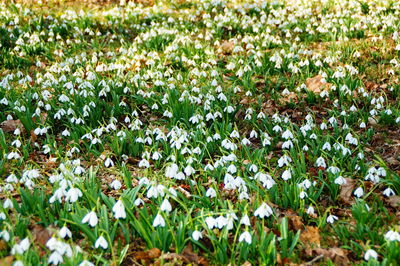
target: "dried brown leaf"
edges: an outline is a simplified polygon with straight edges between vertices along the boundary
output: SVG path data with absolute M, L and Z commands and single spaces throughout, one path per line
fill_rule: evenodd
M 21 121 L 19 119 L 17 120 L 7 120 L 0 123 L 0 128 L 6 133 L 12 133 L 18 128 L 20 129 L 21 133 L 24 133 L 25 131 L 25 129 Z
M 354 179 L 349 178 L 345 178 L 346 182 L 346 183 L 341 185 L 341 189 L 340 192 L 339 197 L 342 202 L 346 204 L 350 204 L 354 202 L 353 198 L 352 200 L 352 195 L 356 182 Z
M 288 216 L 289 220 L 289 223 L 290 227 L 297 231 L 303 229 L 304 225 L 301 217 L 296 215 L 290 215 L 292 216 Z
M 395 208 L 399 208 L 400 206 L 400 196 L 396 195 L 392 196 L 391 196 L 386 199 L 387 203 L 392 207 Z
M 0 240 L 0 251 L 6 250 L 7 248 L 7 244 L 4 240 Z
M 3 266 L 10 266 L 12 265 L 14 260 L 14 256 L 7 256 L 5 257 L 0 259 L 0 265 Z
M 323 77 L 320 75 L 318 75 L 312 78 L 308 78 L 306 81 L 306 85 L 308 89 L 309 90 L 317 94 L 321 93 L 324 89 L 325 90 L 329 91 L 330 89 L 331 84 L 323 81 Z
M 137 260 L 147 260 L 159 258 L 161 255 L 161 250 L 160 250 L 157 248 L 152 248 L 152 249 L 145 251 L 138 251 L 133 253 L 133 257 Z
M 200 265 L 208 265 L 208 263 L 206 259 L 198 255 L 193 252 L 191 244 L 190 244 L 182 251 L 182 255 L 186 258 L 192 263 L 194 263 Z
M 335 247 L 332 248 L 327 249 L 319 248 L 315 248 L 313 251 L 314 254 L 318 256 L 318 255 L 322 255 L 325 257 L 323 258 L 328 258 L 332 260 L 333 261 L 335 265 L 349 265 L 348 252 L 347 250 Z
M 39 225 L 35 224 L 32 229 L 31 232 L 34 238 L 34 241 L 39 244 L 43 246 L 45 246 L 48 240 L 51 238 L 52 234 L 49 230 Z
M 301 233 L 300 238 L 301 242 L 305 244 L 306 248 L 305 253 L 309 256 L 313 255 L 312 254 L 312 248 L 315 247 L 320 247 L 320 235 L 318 227 L 310 226 L 306 226 L 306 230 Z
M 235 45 L 234 42 L 230 41 L 223 41 L 221 45 L 220 46 L 221 52 L 224 54 L 231 54 L 233 50 Z

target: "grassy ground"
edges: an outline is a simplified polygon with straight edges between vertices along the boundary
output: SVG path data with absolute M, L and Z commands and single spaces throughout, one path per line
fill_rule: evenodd
M 400 260 L 400 196 L 400 106 L 399 102 L 400 44 L 400 4 L 396 1 L 321 1 L 182 1 L 125 2 L 93 1 L 5 1 L 0 6 L 0 265 L 39 265 L 43 264 L 82 265 L 269 265 L 273 264 L 330 265 L 364 264 L 369 265 L 397 265 Z

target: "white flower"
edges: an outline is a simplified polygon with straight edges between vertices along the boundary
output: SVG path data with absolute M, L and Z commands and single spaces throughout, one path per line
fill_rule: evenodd
M 66 238 L 68 236 L 70 239 L 72 236 L 72 234 L 70 230 L 65 226 L 63 226 L 58 233 L 59 237 L 64 238 Z
M 102 247 L 100 248 L 107 249 L 108 247 L 108 243 L 104 237 L 102 236 L 101 236 L 96 240 L 95 244 L 95 248 L 97 248 Z
M 105 167 L 110 167 L 114 166 L 114 161 L 113 163 L 112 159 L 108 158 L 106 158 L 105 163 L 104 162 Z
M 165 176 L 170 178 L 174 178 L 177 174 L 178 170 L 179 169 L 177 164 L 173 164 L 169 166 L 166 169 L 166 171 Z
M 399 241 L 400 243 L 400 234 L 398 232 L 392 230 L 388 231 L 385 235 L 385 239 L 389 241 Z
M 326 168 L 326 163 L 323 157 L 318 157 L 320 158 L 317 158 L 316 162 L 316 166 L 319 167 Z
M 264 203 L 255 211 L 254 215 L 260 217 L 262 220 L 264 217 L 268 217 L 273 214 L 273 210 L 272 209 L 268 204 Z
M 115 219 L 119 219 L 122 218 L 122 219 L 126 218 L 126 215 L 125 208 L 122 201 L 120 200 L 118 200 L 113 207 L 112 210 L 114 213 L 114 214 Z
M 55 251 L 49 256 L 48 263 L 51 264 L 57 265 L 63 262 L 63 258 L 61 254 L 59 252 Z
M 292 178 L 292 176 L 290 170 L 285 170 L 282 175 L 282 179 L 286 181 Z
M 24 266 L 24 263 L 20 260 L 18 260 L 14 262 L 13 265 L 14 266 Z
M 138 198 L 134 201 L 135 206 L 144 205 L 144 201 L 142 199 Z
M 241 218 L 240 223 L 241 224 L 248 226 L 252 225 L 250 224 L 250 220 L 247 214 L 245 215 Z
M 115 181 L 114 179 L 110 185 L 113 189 L 118 190 L 122 187 L 122 185 L 120 181 L 116 179 Z
M 358 197 L 359 198 L 363 196 L 364 194 L 364 192 L 362 188 L 360 187 L 359 187 L 354 191 L 354 195 Z
M 217 194 L 216 193 L 215 189 L 211 187 L 207 190 L 206 194 L 206 198 L 207 197 L 213 198 L 216 197 Z
M 307 212 L 308 215 L 310 215 L 314 214 L 315 211 L 313 206 L 309 206 L 306 212 Z
M 338 220 L 338 217 L 334 215 L 329 215 L 327 218 L 327 222 L 331 224 L 332 224 L 336 221 L 334 220 Z
M 228 222 L 226 217 L 222 216 L 220 216 L 216 219 L 215 219 L 217 227 L 220 229 L 221 229 L 225 226 L 226 226 Z
M 11 252 L 12 255 L 18 254 L 22 254 L 29 249 L 30 245 L 29 239 L 28 238 L 24 238 L 19 244 L 16 244 L 12 247 Z
M 214 218 L 210 216 L 211 217 L 207 217 L 205 220 L 206 223 L 208 228 L 211 229 L 213 229 L 216 225 L 216 219 L 214 219 Z
M 389 197 L 395 195 L 395 193 L 391 188 L 387 188 L 383 191 L 383 195 L 387 197 Z
M 3 206 L 4 209 L 10 208 L 11 210 L 13 207 L 13 202 L 9 199 L 8 198 L 4 201 Z
M 159 214 L 158 213 L 153 222 L 153 227 L 155 227 L 159 226 L 164 227 L 166 224 L 164 218 Z
M 80 197 L 82 196 L 82 193 L 80 189 L 78 188 L 71 188 L 67 193 L 66 197 L 66 201 L 70 201 L 68 202 L 72 203 L 76 202 L 79 198 Z
M 164 199 L 160 207 L 161 210 L 166 212 L 168 213 L 172 211 L 172 207 L 169 201 L 167 200 L 169 199 Z
M 85 260 L 83 261 L 78 265 L 81 266 L 96 266 L 94 264 L 89 261 Z
M 197 241 L 203 237 L 201 232 L 197 230 L 195 230 L 192 234 L 192 238 L 196 241 Z
M 95 227 L 97 225 L 98 221 L 98 219 L 96 213 L 93 211 L 90 212 L 86 215 L 85 216 L 82 220 L 82 223 L 88 223 L 91 227 Z
M 239 237 L 239 242 L 241 242 L 245 241 L 246 243 L 251 244 L 252 240 L 251 234 L 247 231 L 243 232 Z
M 377 252 L 375 250 L 371 249 L 370 249 L 368 250 L 367 250 L 364 256 L 364 259 L 367 261 L 371 260 L 369 259 L 373 259 L 377 260 L 378 256 Z
M 341 185 L 346 184 L 346 179 L 341 176 L 337 177 L 334 181 L 335 184 Z
M 0 237 L 4 239 L 4 241 L 8 242 L 10 239 L 10 235 L 8 231 L 4 230 L 0 232 Z

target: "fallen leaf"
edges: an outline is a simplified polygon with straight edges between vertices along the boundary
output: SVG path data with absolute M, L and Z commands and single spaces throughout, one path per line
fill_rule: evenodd
M 280 102 L 283 104 L 293 102 L 295 102 L 293 103 L 297 102 L 298 98 L 297 94 L 293 92 L 289 92 L 289 93 L 284 95 L 282 96 L 284 97 L 280 98 Z
M 152 249 L 145 251 L 138 251 L 133 253 L 134 258 L 137 260 L 146 260 L 153 259 L 157 258 L 161 256 L 161 251 L 157 248 L 152 248 Z
M 49 230 L 40 225 L 35 224 L 31 230 L 31 232 L 34 238 L 34 241 L 39 244 L 43 246 L 45 246 L 48 240 L 51 238 L 52 234 Z
M 342 202 L 346 204 L 350 204 L 354 202 L 352 195 L 356 182 L 354 179 L 349 178 L 345 178 L 346 182 L 346 183 L 341 185 L 341 189 L 340 192 L 339 197 Z
M 191 244 L 190 244 L 182 251 L 182 255 L 186 258 L 192 263 L 194 263 L 200 265 L 208 265 L 208 263 L 206 259 L 198 255 L 193 252 Z
M 318 256 L 318 255 L 322 255 L 325 257 L 323 258 L 328 258 L 332 260 L 333 261 L 335 265 L 347 265 L 349 264 L 349 260 L 347 256 L 348 255 L 348 251 L 347 250 L 335 247 L 333 248 L 326 249 L 320 248 L 315 248 L 313 251 L 314 254 Z
M 183 255 L 175 253 L 165 253 L 160 257 L 159 261 L 164 261 L 162 262 L 169 261 L 177 261 L 182 262 L 188 264 L 192 263 L 190 261 L 190 260 L 183 256 Z M 155 264 L 157 265 L 161 265 L 161 264 Z
M 392 196 L 391 196 L 386 199 L 386 201 L 391 207 L 396 208 L 400 207 L 400 196 L 396 195 Z
M 14 260 L 14 256 L 7 256 L 1 259 L 0 260 L 0 265 L 3 266 L 10 266 L 12 265 Z
M 318 227 L 310 226 L 306 226 L 306 230 L 305 230 L 301 233 L 300 238 L 301 242 L 305 244 L 306 248 L 305 253 L 309 256 L 313 255 L 312 254 L 312 248 L 316 247 L 320 247 L 320 236 Z
M 12 133 L 18 128 L 20 129 L 21 133 L 25 132 L 25 129 L 21 121 L 19 119 L 17 120 L 7 120 L 0 123 L 0 128 L 6 133 Z
M 7 248 L 7 244 L 4 240 L 0 240 L 0 251 L 6 250 Z
M 321 93 L 324 89 L 325 90 L 329 91 L 330 89 L 331 84 L 324 81 L 324 78 L 320 75 L 318 75 L 312 78 L 308 78 L 306 81 L 306 85 L 308 89 L 309 90 L 317 94 Z
M 233 50 L 235 45 L 234 42 L 230 41 L 223 41 L 221 45 L 220 46 L 221 52 L 224 54 L 231 54 Z
M 297 213 L 290 209 L 283 212 L 283 215 L 287 217 L 289 222 L 289 227 L 292 229 L 297 230 L 295 231 L 302 230 L 304 227 L 304 223 L 303 225 L 302 217 L 298 216 Z
M 303 224 L 302 218 L 300 216 L 294 215 L 290 215 L 292 216 L 288 216 L 289 220 L 289 224 L 293 229 L 297 231 L 303 229 L 304 225 Z

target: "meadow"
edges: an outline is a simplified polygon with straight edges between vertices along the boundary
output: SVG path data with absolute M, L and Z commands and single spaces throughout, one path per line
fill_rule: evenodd
M 298 265 L 399 265 L 400 258 L 400 2 L 393 0 L 282 0 L 278 1 L 240 0 L 212 0 L 60 1 L 7 1 L 0 2 L 0 265 Z

